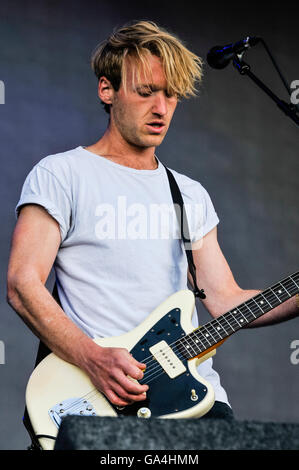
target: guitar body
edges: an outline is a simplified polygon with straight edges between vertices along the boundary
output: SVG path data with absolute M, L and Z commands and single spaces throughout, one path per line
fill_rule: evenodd
M 214 348 L 203 356 L 190 359 L 168 346 L 195 330 L 191 322 L 196 299 L 190 290 L 182 290 L 169 297 L 158 307 L 138 326 L 132 331 L 117 337 L 94 339 L 96 343 L 104 347 L 123 347 L 130 351 L 135 359 L 141 362 L 150 359 L 150 364 L 145 371 L 144 382 L 149 384 L 146 400 L 119 409 L 110 403 L 103 394 L 96 390 L 86 374 L 77 367 L 61 359 L 52 353 L 43 360 L 34 370 L 28 382 L 26 390 L 26 404 L 31 423 L 36 435 L 48 435 L 56 437 L 59 427 L 60 421 L 66 414 L 77 414 L 115 417 L 123 415 L 163 418 L 193 418 L 204 416 L 214 404 L 214 392 L 212 386 L 197 373 L 198 364 L 216 352 Z M 42 448 L 49 450 L 54 448 L 55 440 L 41 436 L 39 441 Z M 169 351 L 170 355 L 164 359 L 164 351 Z M 175 361 L 175 367 L 171 365 Z
M 296 272 L 248 300 L 195 330 L 191 322 L 195 304 L 194 294 L 189 290 L 182 290 L 170 296 L 159 306 L 138 326 L 132 331 L 117 337 L 94 339 L 96 343 L 104 347 L 124 347 L 139 361 L 146 364 L 143 379 L 139 382 L 149 384 L 146 400 L 119 409 L 108 401 L 103 394 L 96 390 L 86 374 L 77 367 L 52 354 L 46 357 L 34 370 L 28 382 L 26 392 L 26 406 L 33 429 L 43 449 L 53 449 L 57 433 L 62 419 L 69 414 L 93 416 L 111 416 L 128 415 L 140 417 L 173 418 L 196 418 L 205 415 L 215 403 L 213 387 L 197 373 L 198 364 L 214 354 L 217 347 L 231 335 L 295 295 L 299 292 L 299 272 Z

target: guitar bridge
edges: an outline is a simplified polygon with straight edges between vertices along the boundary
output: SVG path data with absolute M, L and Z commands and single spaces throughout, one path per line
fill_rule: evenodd
M 96 416 L 95 410 L 92 404 L 86 400 L 81 398 L 71 398 L 60 402 L 52 407 L 48 412 L 49 416 L 57 427 L 59 428 L 62 418 L 68 415 L 94 416 Z

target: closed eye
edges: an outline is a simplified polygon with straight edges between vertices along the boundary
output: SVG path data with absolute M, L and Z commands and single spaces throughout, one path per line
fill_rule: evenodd
M 148 97 L 152 96 L 155 92 L 161 91 L 162 89 L 157 87 L 153 85 L 154 86 L 141 86 L 136 88 L 137 93 L 142 97 Z M 174 93 L 169 92 L 167 89 L 164 89 L 165 96 L 170 99 L 173 98 L 178 98 L 178 96 Z
M 145 97 L 151 96 L 153 94 L 153 90 L 149 87 L 143 87 L 141 88 L 137 88 L 137 92 L 140 96 Z
M 152 95 L 152 94 L 151 90 L 150 92 L 138 92 L 139 95 L 143 97 L 148 97 Z

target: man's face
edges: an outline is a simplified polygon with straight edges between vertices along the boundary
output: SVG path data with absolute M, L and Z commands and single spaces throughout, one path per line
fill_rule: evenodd
M 131 145 L 143 148 L 155 147 L 161 144 L 167 132 L 178 101 L 176 96 L 167 96 L 167 84 L 161 61 L 157 56 L 151 55 L 149 60 L 152 76 L 149 81 L 142 72 L 138 82 L 133 83 L 133 70 L 131 62 L 127 60 L 127 90 L 125 91 L 122 84 L 118 92 L 113 91 L 112 104 L 110 109 L 111 123 L 125 141 Z

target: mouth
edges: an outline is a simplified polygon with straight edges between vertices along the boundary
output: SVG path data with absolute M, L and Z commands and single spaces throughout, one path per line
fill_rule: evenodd
M 157 134 L 162 133 L 163 131 L 166 127 L 165 123 L 161 121 L 153 121 L 151 122 L 146 124 L 146 126 L 150 129 L 152 133 Z

